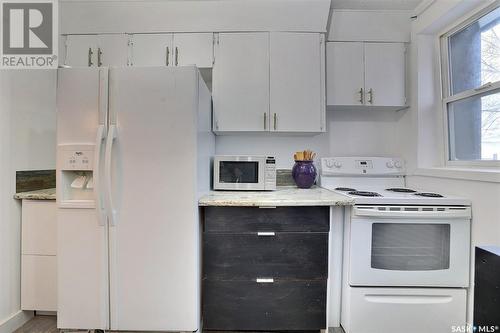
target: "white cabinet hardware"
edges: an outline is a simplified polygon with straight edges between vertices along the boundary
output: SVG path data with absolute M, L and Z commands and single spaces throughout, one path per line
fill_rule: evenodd
M 258 232 L 257 235 L 260 236 L 275 236 L 275 232 Z
M 368 91 L 368 97 L 369 95 L 368 102 L 368 103 L 373 104 L 373 90 L 371 87 Z
M 93 54 L 92 49 L 90 46 L 88 49 L 88 67 L 91 67 L 93 65 L 92 60 L 92 56 Z
M 257 278 L 256 281 L 258 283 L 274 283 L 274 279 L 272 278 Z

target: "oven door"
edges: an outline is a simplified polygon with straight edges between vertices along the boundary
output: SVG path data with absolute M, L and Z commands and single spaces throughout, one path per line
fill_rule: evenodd
M 239 157 L 235 156 L 227 156 L 229 157 L 216 158 L 214 161 L 214 189 L 223 190 L 265 190 L 265 158 L 252 157 L 248 156 L 248 157 L 243 156 Z
M 349 254 L 349 283 L 353 286 L 416 286 L 451 287 L 468 287 L 469 283 L 470 223 L 471 213 L 469 207 L 420 207 L 410 206 L 406 207 L 384 206 L 355 206 L 352 211 L 350 227 Z

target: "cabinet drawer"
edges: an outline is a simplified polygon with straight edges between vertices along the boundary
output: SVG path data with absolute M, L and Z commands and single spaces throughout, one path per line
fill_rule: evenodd
M 272 283 L 258 283 L 254 281 L 223 281 L 203 280 L 203 288 L 203 325 L 204 329 L 229 330 L 316 330 L 326 328 L 326 292 L 327 284 L 326 280 L 310 281 L 276 281 Z
M 311 232 L 329 232 L 329 207 L 301 206 L 296 207 L 281 207 L 266 209 L 255 207 L 205 207 L 205 232 L 216 232 L 229 233 L 266 231 Z
M 277 233 L 273 236 L 260 236 L 256 233 L 252 234 L 227 234 L 205 233 L 203 240 L 203 273 L 205 278 L 231 280 L 247 280 L 259 277 L 269 277 L 283 279 L 326 279 L 328 275 L 328 233 Z
M 56 255 L 57 249 L 57 234 L 56 201 L 30 200 L 23 200 L 22 203 L 22 254 L 39 255 Z
M 57 256 L 30 255 L 22 255 L 21 264 L 21 310 L 57 311 Z

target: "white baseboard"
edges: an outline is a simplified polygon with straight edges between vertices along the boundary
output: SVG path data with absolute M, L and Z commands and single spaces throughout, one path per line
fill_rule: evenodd
M 9 317 L 1 321 L 0 322 L 0 333 L 12 333 L 23 325 L 29 320 L 33 317 L 34 313 L 33 311 L 24 311 L 20 310 Z

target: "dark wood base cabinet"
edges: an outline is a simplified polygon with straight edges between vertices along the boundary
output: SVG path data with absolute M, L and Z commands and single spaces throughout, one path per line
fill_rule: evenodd
M 203 246 L 203 326 L 204 330 L 265 331 L 318 330 L 326 328 L 326 309 L 328 266 L 329 207 L 282 207 L 271 209 L 240 207 L 205 207 Z

